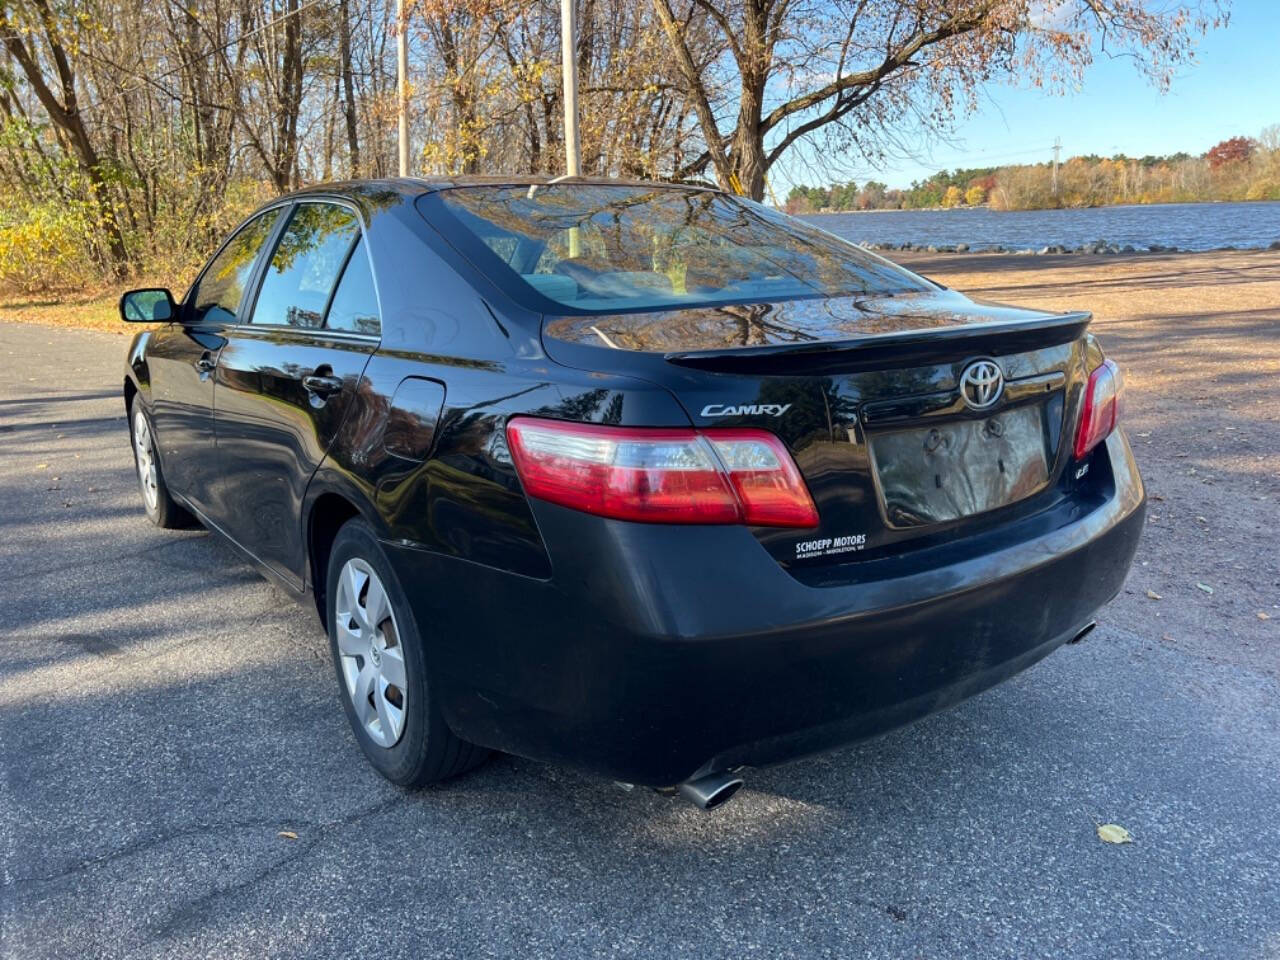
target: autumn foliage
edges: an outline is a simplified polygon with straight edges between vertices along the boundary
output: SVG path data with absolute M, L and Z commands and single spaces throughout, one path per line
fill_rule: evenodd
M 1183 153 L 1166 156 L 1126 157 L 1075 156 L 1058 165 L 1056 184 L 1051 162 L 997 168 L 944 170 L 903 190 L 887 189 L 882 183 L 848 197 L 850 185 L 828 190 L 804 186 L 794 188 L 787 197 L 788 212 L 801 213 L 823 210 L 951 208 L 986 204 L 997 210 L 1018 210 L 1180 202 L 1280 200 L 1280 124 L 1265 129 L 1258 138 L 1232 137 L 1198 157 Z
M 219 236 L 262 200 L 305 183 L 340 178 L 397 174 L 396 4 L 390 0 L 214 0 L 150 3 L 133 0 L 0 0 L 0 39 L 8 56 L 0 67 L 0 292 L 72 289 L 131 280 L 159 280 L 180 288 Z M 844 157 L 872 161 L 947 131 L 977 105 L 984 83 L 1010 77 L 1061 92 L 1079 83 L 1097 51 L 1123 56 L 1159 87 L 1188 62 L 1196 38 L 1226 21 L 1226 0 L 694 0 L 577 0 L 583 169 L 599 175 L 714 179 L 727 188 L 764 200 L 774 165 L 800 148 L 835 175 Z M 565 163 L 560 66 L 560 0 L 406 0 L 412 173 L 562 172 Z M 891 192 L 882 184 L 865 184 L 833 201 L 863 208 L 883 205 Z M 997 203 L 991 184 L 941 184 L 936 203 L 968 205 L 976 187 Z M 1222 171 L 1255 163 L 1222 162 Z
M 1249 138 L 1238 136 L 1223 141 L 1211 148 L 1206 154 L 1206 158 L 1211 169 L 1215 170 L 1226 164 L 1244 162 L 1248 161 L 1254 153 L 1256 142 Z

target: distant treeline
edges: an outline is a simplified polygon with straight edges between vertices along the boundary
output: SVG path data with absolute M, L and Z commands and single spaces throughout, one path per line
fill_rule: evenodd
M 956 208 L 987 205 L 1000 211 L 1103 206 L 1117 204 L 1260 200 L 1280 200 L 1280 125 L 1272 125 L 1256 138 L 1232 137 L 1198 157 L 1185 153 L 1140 157 L 1087 155 L 1072 157 L 1054 168 L 1053 163 L 945 170 L 904 190 L 891 189 L 879 181 L 841 183 L 825 187 L 795 186 L 787 195 L 784 207 L 790 213 L 892 209 Z

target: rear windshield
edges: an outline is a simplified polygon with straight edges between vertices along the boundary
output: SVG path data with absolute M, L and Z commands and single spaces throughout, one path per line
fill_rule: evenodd
M 751 201 L 712 191 L 663 186 L 565 184 L 535 187 L 501 185 L 450 188 L 426 197 L 449 237 L 473 263 L 506 288 L 517 301 L 540 312 L 607 313 L 723 303 L 877 294 L 924 289 L 921 279 L 820 230 Z

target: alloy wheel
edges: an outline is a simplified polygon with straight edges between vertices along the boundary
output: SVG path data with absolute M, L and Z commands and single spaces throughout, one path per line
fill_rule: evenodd
M 345 562 L 338 579 L 334 611 L 337 640 L 343 678 L 359 723 L 374 743 L 386 749 L 395 746 L 403 736 L 408 701 L 407 674 L 399 630 L 387 591 L 371 566 L 359 557 Z

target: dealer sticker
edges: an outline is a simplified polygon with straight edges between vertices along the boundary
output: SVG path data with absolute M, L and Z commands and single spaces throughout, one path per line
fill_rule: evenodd
M 865 533 L 854 534 L 830 538 L 825 538 L 803 541 L 796 543 L 796 559 L 802 559 L 860 551 L 865 548 L 866 538 Z

